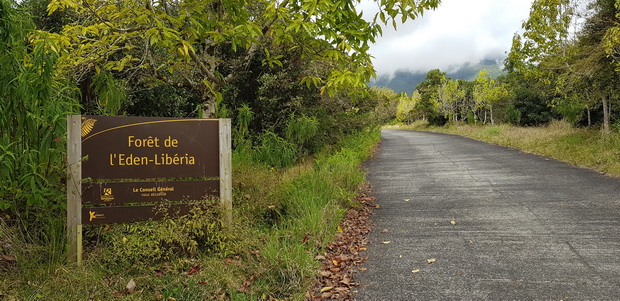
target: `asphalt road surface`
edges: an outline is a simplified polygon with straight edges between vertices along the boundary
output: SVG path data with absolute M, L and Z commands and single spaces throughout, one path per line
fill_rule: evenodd
M 366 254 L 369 258 L 354 279 L 360 285 L 353 297 L 359 300 L 620 300 L 620 180 L 554 160 L 457 136 L 399 130 L 385 130 L 379 152 L 375 159 L 367 163 L 368 177 L 380 208 L 376 209 L 372 220 L 375 225 Z

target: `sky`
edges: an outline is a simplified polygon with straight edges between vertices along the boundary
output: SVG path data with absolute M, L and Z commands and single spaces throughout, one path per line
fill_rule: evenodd
M 391 74 L 397 70 L 420 71 L 424 72 L 437 68 L 446 71 L 452 66 L 459 65 L 469 62 L 476 63 L 483 59 L 490 58 L 503 58 L 510 49 L 513 35 L 521 29 L 521 23 L 527 19 L 532 0 L 442 0 L 442 4 L 434 11 L 427 11 L 422 17 L 398 26 L 395 32 L 391 26 L 384 28 L 383 36 L 377 39 L 376 43 L 371 46 L 370 53 L 375 57 L 374 65 L 378 74 Z M 371 19 L 377 11 L 375 1 L 364 0 L 357 8 L 363 10 L 365 18 Z

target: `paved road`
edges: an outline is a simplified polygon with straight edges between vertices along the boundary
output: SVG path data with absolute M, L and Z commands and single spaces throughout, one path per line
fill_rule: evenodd
M 384 130 L 384 139 L 376 158 L 368 163 L 369 179 L 380 207 L 372 218 L 376 228 L 370 235 L 371 243 L 366 252 L 369 259 L 354 280 L 361 285 L 354 297 L 360 300 L 620 300 L 620 180 L 550 159 L 457 136 L 399 130 Z M 431 257 L 437 260 L 431 264 L 426 263 Z

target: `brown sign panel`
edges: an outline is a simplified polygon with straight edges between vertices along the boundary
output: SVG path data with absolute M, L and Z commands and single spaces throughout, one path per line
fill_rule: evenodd
M 201 200 L 210 197 L 219 197 L 219 180 L 202 180 L 200 181 L 136 182 L 98 183 L 88 183 L 82 184 L 83 189 L 82 194 L 82 202 L 86 204 L 100 205 L 101 204 L 115 204 L 170 201 L 174 202 L 192 200 Z
M 93 116 L 84 115 L 81 122 L 82 152 L 84 159 L 82 163 L 82 174 L 83 178 L 102 179 L 135 178 L 171 178 L 194 177 L 219 177 L 219 120 L 142 117 L 127 117 Z
M 102 207 L 82 208 L 82 224 L 103 224 L 120 223 L 146 221 L 177 217 L 188 214 L 194 205 L 190 204 L 174 204 L 176 205 L 162 206 L 152 205 L 142 206 L 120 207 Z

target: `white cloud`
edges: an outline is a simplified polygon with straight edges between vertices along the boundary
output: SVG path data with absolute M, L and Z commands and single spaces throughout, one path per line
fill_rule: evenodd
M 520 30 L 522 22 L 527 19 L 532 0 L 472 0 L 468 1 L 458 0 L 443 0 L 441 5 L 437 10 L 426 12 L 423 17 L 401 24 L 395 32 L 391 26 L 384 28 L 384 33 L 371 48 L 371 54 L 375 57 L 374 64 L 379 74 L 390 74 L 399 69 L 408 69 L 414 71 L 425 71 L 435 68 L 446 69 L 450 66 L 471 62 L 477 62 L 482 59 L 499 57 L 509 50 L 514 33 Z M 376 2 L 363 2 L 359 6 L 369 18 L 376 12 Z

